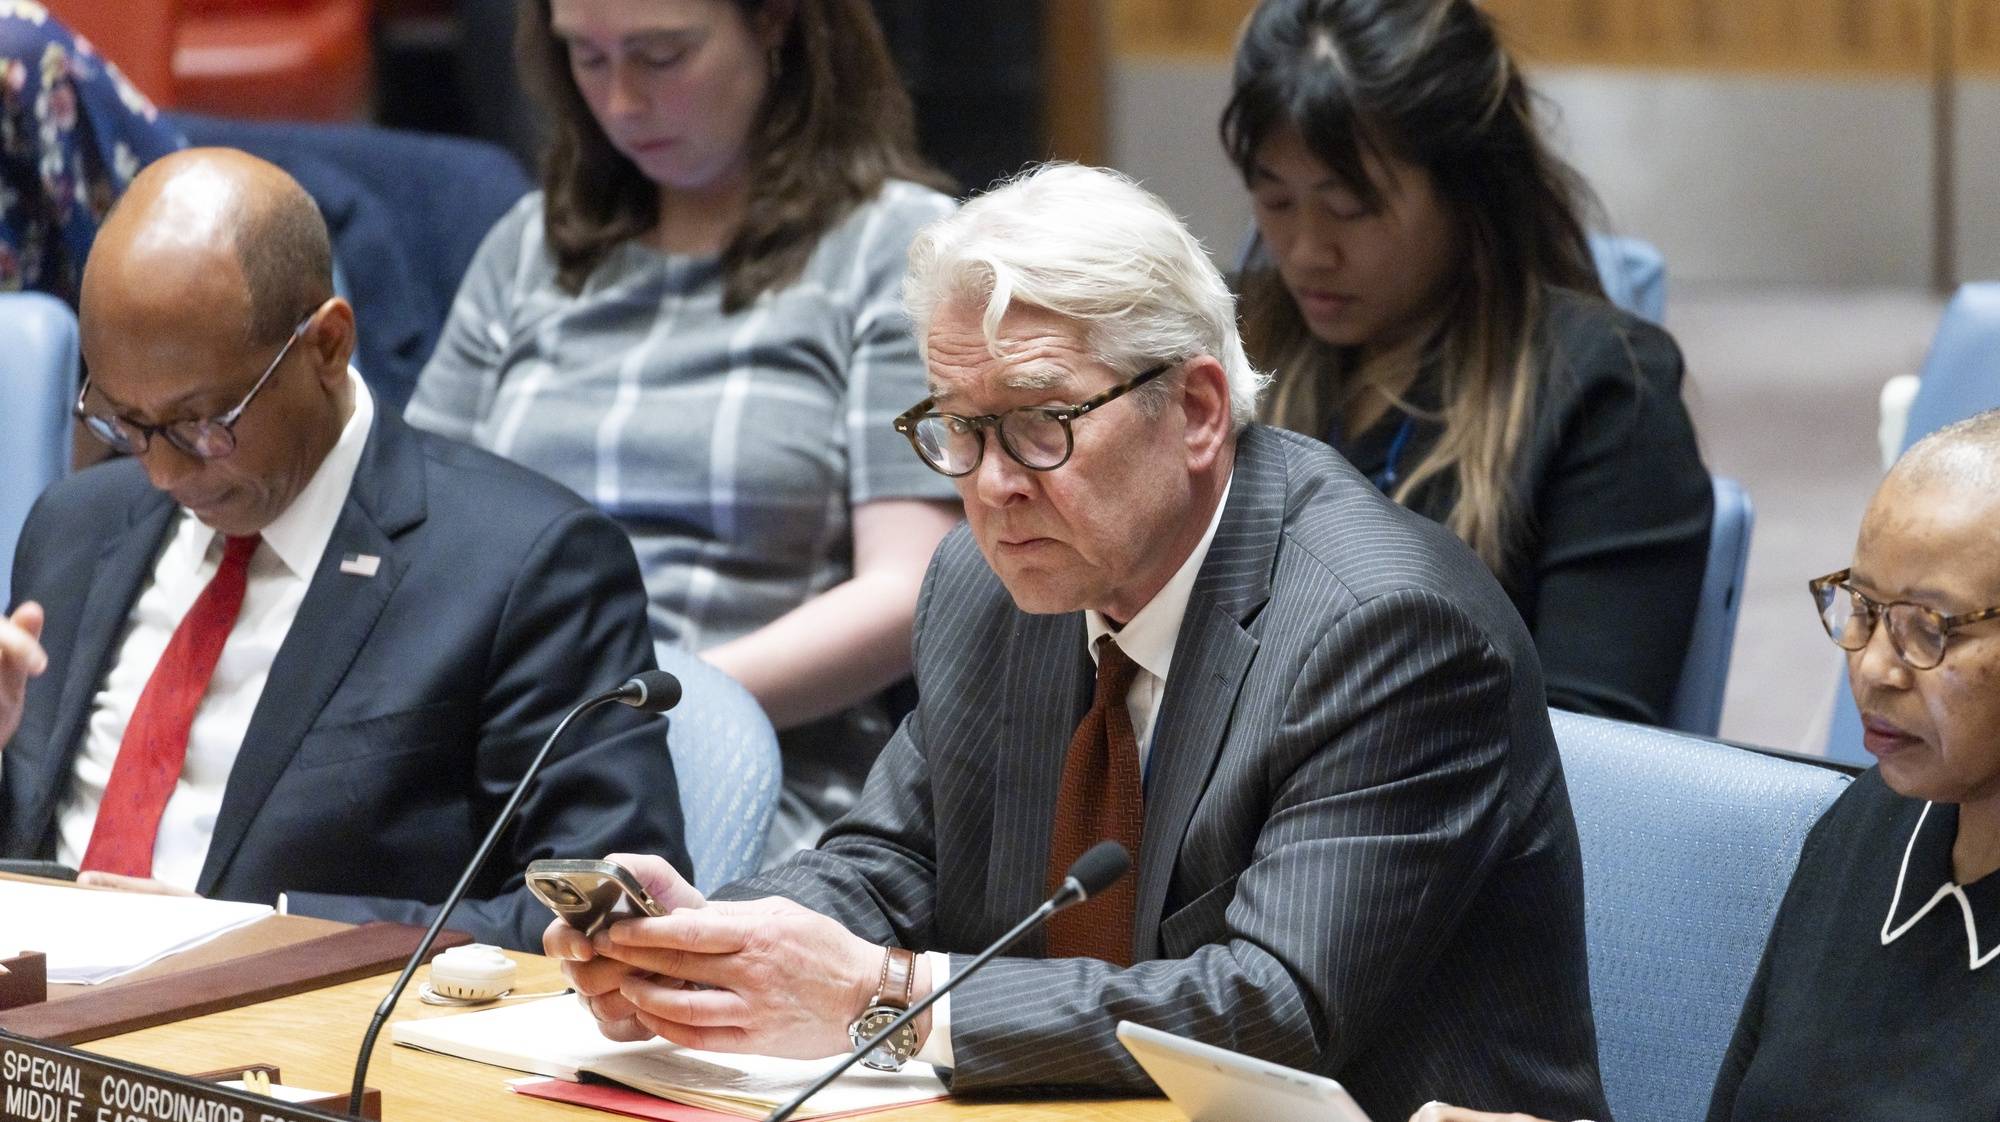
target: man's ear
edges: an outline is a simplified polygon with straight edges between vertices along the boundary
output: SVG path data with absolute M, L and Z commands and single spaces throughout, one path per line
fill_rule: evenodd
M 1227 373 L 1221 363 L 1211 356 L 1202 355 L 1185 361 L 1179 400 L 1184 414 L 1184 433 L 1191 470 L 1202 471 L 1212 466 L 1234 429 Z
M 301 343 L 309 348 L 321 382 L 329 388 L 345 384 L 347 370 L 352 358 L 356 340 L 355 316 L 352 307 L 344 298 L 336 296 L 329 300 Z

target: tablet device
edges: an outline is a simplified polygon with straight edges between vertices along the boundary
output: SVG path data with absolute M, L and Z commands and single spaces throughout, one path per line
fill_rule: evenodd
M 1115 1030 L 1121 1042 L 1176 1106 L 1193 1122 L 1371 1122 L 1338 1081 L 1279 1065 L 1123 1020 Z

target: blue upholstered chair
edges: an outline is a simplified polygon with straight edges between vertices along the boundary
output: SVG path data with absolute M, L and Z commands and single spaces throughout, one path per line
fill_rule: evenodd
M 1754 508 L 1746 491 L 1734 479 L 1712 476 L 1714 510 L 1708 554 L 1694 625 L 1666 722 L 1671 729 L 1712 737 L 1718 731 L 1754 523 Z
M 0 416 L 6 429 L 0 440 L 0 607 L 11 607 L 9 587 L 14 553 L 19 533 L 36 498 L 65 471 L 70 457 L 71 410 L 79 380 L 77 320 L 67 305 L 42 293 L 0 293 Z
M 776 732 L 758 703 L 742 685 L 689 651 L 663 644 L 655 644 L 660 668 L 676 676 L 682 684 L 682 699 L 668 714 L 667 740 L 674 764 L 697 889 L 705 892 L 755 872 L 760 867 L 768 830 L 776 807 L 782 777 Z
M 1911 405 L 1902 443 L 1904 450 L 1920 438 L 1952 422 L 2000 405 L 2000 281 L 1962 285 L 1947 307 L 1921 372 L 1918 392 Z
M 1921 372 L 1917 393 L 1910 407 L 1900 450 L 1906 450 L 1916 441 L 1946 425 L 2000 405 L 2000 281 L 1963 285 L 1948 305 Z M 1844 665 L 1840 672 L 1826 750 L 1829 758 L 1865 766 L 1873 762 L 1862 746 L 1862 731 Z M 1814 572 L 1798 579 L 1801 608 L 1803 612 L 1805 578 L 1820 575 Z M 1838 559 L 1826 567 L 1837 567 Z
M 1609 300 L 1618 307 L 1656 324 L 1664 323 L 1667 278 L 1664 258 L 1657 248 L 1641 239 L 1625 236 L 1589 234 L 1589 242 L 1593 261 Z
M 1839 771 L 1649 727 L 1555 711 L 1551 714 L 1581 841 L 1585 884 L 1586 938 L 1602 1074 L 1611 1111 L 1620 1122 L 1688 1122 L 1703 1117 L 1712 1085 L 1806 834 L 1850 780 Z

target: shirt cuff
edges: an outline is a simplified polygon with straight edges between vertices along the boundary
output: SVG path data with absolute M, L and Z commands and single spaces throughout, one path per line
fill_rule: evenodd
M 930 1009 L 931 1027 L 927 1038 L 916 1054 L 915 1058 L 939 1068 L 955 1068 L 955 1057 L 950 1038 L 950 1011 L 951 995 L 945 993 Z M 926 952 L 924 956 L 930 967 L 930 980 L 933 993 L 945 985 L 950 976 L 950 959 L 948 953 Z

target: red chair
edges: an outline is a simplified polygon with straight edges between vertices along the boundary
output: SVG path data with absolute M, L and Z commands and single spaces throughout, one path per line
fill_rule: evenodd
M 176 90 L 173 72 L 176 27 L 182 0 L 47 0 L 46 6 L 72 31 L 89 41 L 102 57 L 110 59 L 133 84 L 159 107 L 174 106 Z
M 180 0 L 181 14 L 176 36 L 173 66 L 177 108 L 233 117 L 352 122 L 367 115 L 371 91 L 370 0 Z
M 366 117 L 371 91 L 371 0 L 51 0 L 49 7 L 72 29 L 82 34 L 159 106 L 231 117 L 349 122 Z

